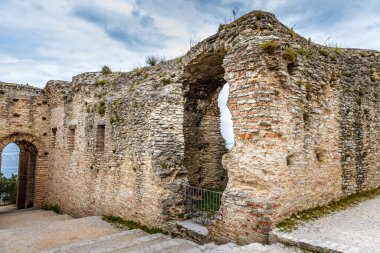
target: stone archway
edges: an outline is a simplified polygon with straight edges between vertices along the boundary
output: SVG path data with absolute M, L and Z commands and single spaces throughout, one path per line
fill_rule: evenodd
M 6 137 L 0 139 L 0 154 L 9 143 L 16 143 L 20 149 L 20 153 L 19 170 L 17 186 L 17 209 L 26 208 L 30 207 L 39 208 L 44 204 L 46 193 L 48 166 L 47 157 L 48 153 L 42 141 L 38 140 L 35 136 L 24 133 L 14 133 Z M 1 163 L 1 156 L 0 158 L 0 165 Z

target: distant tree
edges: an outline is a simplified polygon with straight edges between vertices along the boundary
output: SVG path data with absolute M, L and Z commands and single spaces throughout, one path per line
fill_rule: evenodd
M 0 173 L 0 205 L 7 204 L 15 204 L 16 202 L 16 196 L 17 180 L 17 176 L 13 174 L 11 178 L 7 178 Z

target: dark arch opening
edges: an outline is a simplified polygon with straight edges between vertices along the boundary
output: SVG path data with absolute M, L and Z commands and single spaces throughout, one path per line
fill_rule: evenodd
M 33 207 L 34 202 L 35 184 L 35 175 L 37 160 L 37 149 L 35 145 L 27 141 L 17 141 L 17 142 L 9 144 L 2 151 L 2 158 L 0 170 L 3 174 L 4 171 L 4 177 L 8 178 L 16 174 L 17 178 L 16 184 L 17 184 L 16 194 L 15 203 L 9 203 L 12 204 L 16 204 L 18 209 Z M 13 150 L 13 154 L 9 152 L 9 145 Z M 18 159 L 14 156 L 18 154 Z M 16 148 L 16 147 L 18 147 L 18 153 Z
M 224 77 L 225 72 L 222 66 L 224 56 L 224 52 L 212 52 L 200 56 L 186 67 L 188 75 L 188 80 L 184 84 L 185 105 L 184 106 L 184 127 L 185 145 L 184 164 L 188 173 L 188 180 L 190 185 L 202 188 L 223 190 L 226 186 L 228 181 L 228 175 L 222 164 L 222 156 L 228 152 L 225 140 L 222 135 L 221 128 L 221 113 L 218 104 L 219 96 L 222 89 L 226 84 Z

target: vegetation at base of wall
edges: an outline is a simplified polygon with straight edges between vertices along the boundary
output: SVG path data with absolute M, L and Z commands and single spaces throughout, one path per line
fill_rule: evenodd
M 40 208 L 43 210 L 48 211 L 52 211 L 58 214 L 60 214 L 60 206 L 56 204 L 54 205 L 45 205 Z
M 104 101 L 102 101 L 99 103 L 98 110 L 99 115 L 103 117 L 105 115 L 106 109 L 106 105 Z
M 273 55 L 277 49 L 279 45 L 278 44 L 277 42 L 273 41 L 268 41 L 263 43 L 262 42 L 261 46 L 264 52 L 269 53 L 267 54 L 271 54 Z
M 17 182 L 17 176 L 13 174 L 11 178 L 6 178 L 1 172 L 0 174 L 0 205 L 8 205 L 15 204 L 16 202 Z
M 140 229 L 150 234 L 152 234 L 161 233 L 165 235 L 169 235 L 169 233 L 168 232 L 158 228 L 152 228 L 142 225 L 139 223 L 134 221 L 126 220 L 125 220 L 120 217 L 113 216 L 109 216 L 105 215 L 106 216 L 102 216 L 102 219 L 116 226 L 121 227 L 125 227 L 129 229 Z
M 107 75 L 112 73 L 111 69 L 107 66 L 103 66 L 101 72 L 103 75 Z
M 380 195 L 380 188 L 378 188 L 373 190 L 361 192 L 348 196 L 340 200 L 331 202 L 325 206 L 321 206 L 305 210 L 294 214 L 289 218 L 286 219 L 278 224 L 277 225 L 278 228 L 283 231 L 290 231 L 294 229 L 303 222 L 316 219 L 332 213 L 338 211 L 344 210 L 348 208 L 358 204 L 363 201 L 371 199 Z

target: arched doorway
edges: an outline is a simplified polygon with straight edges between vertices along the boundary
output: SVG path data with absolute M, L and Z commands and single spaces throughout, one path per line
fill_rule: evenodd
M 47 153 L 44 148 L 44 144 L 33 136 L 28 134 L 16 133 L 4 138 L 0 138 L 0 154 L 11 143 L 18 146 L 19 150 L 19 154 L 17 176 L 16 205 L 18 209 L 34 207 L 35 208 L 40 208 L 43 204 L 45 198 L 47 178 Z M 0 172 L 2 172 L 4 164 L 0 156 Z
M 18 209 L 33 207 L 34 197 L 36 163 L 37 161 L 37 149 L 35 145 L 27 141 L 17 141 L 16 143 L 12 143 L 7 145 L 2 153 L 2 159 L 1 170 L 5 178 L 10 179 L 16 175 L 17 175 L 17 186 L 15 203 Z M 8 151 L 10 147 L 17 147 L 19 150 L 14 149 L 12 153 Z M 18 159 L 14 157 L 15 155 L 14 153 L 18 153 Z M 18 166 L 17 170 L 16 171 L 15 166 Z
M 1 162 L 0 169 L 1 167 L 0 190 L 0 205 L 9 205 L 16 204 L 17 196 L 17 180 L 19 165 L 19 156 L 20 150 L 16 143 L 11 143 L 6 146 L 1 154 Z

